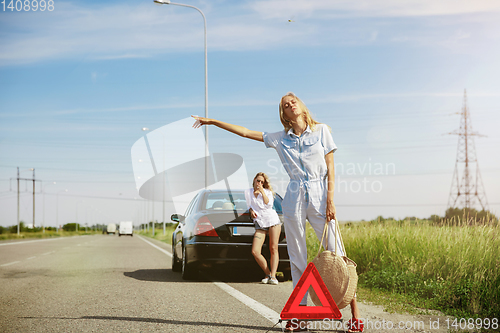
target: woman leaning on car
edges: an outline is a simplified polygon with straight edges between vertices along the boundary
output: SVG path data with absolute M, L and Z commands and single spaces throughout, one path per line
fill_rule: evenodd
M 276 277 L 276 272 L 278 267 L 279 261 L 278 244 L 281 231 L 281 223 L 275 210 L 273 209 L 274 195 L 268 176 L 264 172 L 259 172 L 254 178 L 253 183 L 253 187 L 245 190 L 245 197 L 247 205 L 256 230 L 254 236 L 252 246 L 252 253 L 259 265 L 266 275 L 266 277 L 260 281 L 264 284 L 278 285 L 278 281 Z M 266 259 L 261 252 L 263 244 L 267 233 L 269 236 L 270 263 L 268 267 Z
M 328 126 L 317 122 L 312 118 L 308 109 L 302 101 L 293 93 L 288 93 L 280 99 L 279 114 L 284 130 L 273 133 L 262 132 L 250 130 L 244 127 L 223 122 L 218 120 L 193 116 L 197 120 L 193 126 L 197 128 L 203 125 L 214 125 L 237 135 L 265 143 L 266 147 L 276 149 L 282 163 L 290 178 L 284 199 L 282 203 L 283 215 L 287 236 L 287 246 L 291 264 L 292 279 L 294 288 L 307 265 L 307 255 L 305 225 L 307 219 L 320 240 L 326 222 L 331 224 L 329 228 L 328 249 L 335 248 L 335 226 L 336 212 L 333 199 L 334 189 L 334 161 L 333 154 L 337 149 Z M 349 322 L 349 332 L 360 332 L 364 329 L 355 297 L 350 304 L 353 318 Z M 302 325 L 288 321 L 286 331 L 298 331 Z M 307 305 L 307 292 L 300 304 Z

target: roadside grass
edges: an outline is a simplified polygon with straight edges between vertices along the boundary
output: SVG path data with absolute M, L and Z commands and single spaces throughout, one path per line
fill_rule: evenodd
M 426 220 L 418 221 L 385 221 L 381 222 L 351 223 L 340 226 L 348 257 L 356 261 L 359 278 L 358 297 L 374 303 L 382 304 L 390 311 L 420 313 L 425 309 L 438 310 L 448 315 L 465 318 L 500 318 L 500 242 L 498 226 L 479 225 L 461 226 L 436 225 Z M 307 231 L 309 256 L 310 261 L 318 254 L 319 243 L 312 228 L 308 227 Z
M 0 240 L 23 239 L 32 238 L 36 238 L 40 239 L 44 238 L 67 237 L 75 236 L 80 235 L 80 236 L 87 235 L 101 234 L 103 231 L 92 231 L 90 230 L 86 232 L 84 231 L 77 232 L 75 231 L 63 231 L 65 230 L 58 231 L 48 230 L 44 232 L 40 231 L 34 232 L 22 232 L 18 235 L 15 233 L 6 233 L 0 234 Z
M 171 240 L 172 234 L 175 229 L 176 226 L 175 226 L 169 225 L 171 226 L 167 226 L 165 230 L 166 230 L 165 235 L 163 233 L 163 228 L 155 228 L 155 234 L 153 238 L 153 233 L 151 228 L 147 231 L 141 230 L 137 232 L 137 230 L 135 233 L 164 242 L 168 244 L 172 244 Z

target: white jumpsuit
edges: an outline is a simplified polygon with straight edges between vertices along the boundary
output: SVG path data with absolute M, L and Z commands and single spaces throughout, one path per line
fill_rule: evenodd
M 324 124 L 317 124 L 314 131 L 307 127 L 306 131 L 299 137 L 293 133 L 293 129 L 272 133 L 264 133 L 263 137 L 266 147 L 275 148 L 285 169 L 289 175 L 290 179 L 282 205 L 288 252 L 290 258 L 293 286 L 295 287 L 307 265 L 307 253 L 305 229 L 306 218 L 315 231 L 318 238 L 321 239 L 326 219 L 327 177 L 327 170 L 325 155 L 331 152 L 335 152 L 337 148 L 328 127 Z M 335 221 L 331 220 L 329 230 L 328 249 L 333 250 L 335 246 Z M 300 304 L 307 305 L 307 292 Z M 337 249 L 343 256 L 340 240 Z

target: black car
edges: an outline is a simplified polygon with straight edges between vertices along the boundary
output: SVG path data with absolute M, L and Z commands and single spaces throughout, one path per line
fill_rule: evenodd
M 186 211 L 185 215 L 175 214 L 171 216 L 172 221 L 179 222 L 172 236 L 172 270 L 182 272 L 183 279 L 194 279 L 200 269 L 209 268 L 219 265 L 225 265 L 251 267 L 260 270 L 251 252 L 252 245 L 255 228 L 248 211 L 243 190 L 202 190 L 191 201 Z M 278 247 L 279 255 L 279 262 L 278 271 L 284 274 L 285 279 L 290 279 L 291 273 L 283 224 Z M 275 193 L 274 200 L 274 208 L 282 221 L 281 197 Z M 262 254 L 269 260 L 268 238 L 262 247 Z

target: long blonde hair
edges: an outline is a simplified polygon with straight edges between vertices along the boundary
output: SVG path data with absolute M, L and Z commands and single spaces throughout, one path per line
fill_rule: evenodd
M 255 182 L 257 178 L 257 177 L 261 176 L 265 179 L 264 180 L 263 188 L 265 188 L 269 190 L 273 193 L 273 197 L 274 195 L 275 194 L 271 185 L 269 177 L 263 172 L 258 172 L 260 173 L 257 173 L 253 180 L 252 185 L 252 187 L 255 187 Z
M 321 124 L 313 119 L 309 110 L 300 98 L 296 96 L 293 92 L 289 92 L 281 98 L 279 105 L 279 110 L 280 120 L 283 125 L 286 132 L 288 132 L 292 127 L 292 121 L 285 118 L 283 104 L 283 97 L 291 96 L 296 99 L 303 113 L 304 120 L 311 129 L 311 130 L 315 130 L 315 124 Z

